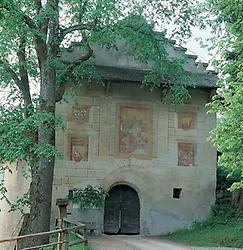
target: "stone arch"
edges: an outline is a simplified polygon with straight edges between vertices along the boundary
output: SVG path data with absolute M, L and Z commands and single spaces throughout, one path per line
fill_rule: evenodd
M 147 187 L 149 187 L 152 191 L 155 187 L 155 183 L 154 178 L 159 178 L 150 175 L 148 168 L 143 167 L 138 164 L 136 165 L 126 164 L 121 167 L 117 164 L 113 164 L 118 167 L 112 169 L 106 174 L 105 178 L 101 181 L 101 185 L 109 191 L 113 186 L 120 184 L 124 184 L 129 186 L 133 188 L 137 193 L 139 197 L 140 203 L 140 235 L 144 235 L 148 234 L 148 227 L 149 227 L 148 223 L 150 223 L 150 219 L 148 216 L 148 206 L 146 202 L 148 198 L 148 192 Z
M 110 188 L 107 196 L 105 201 L 104 218 L 104 232 L 107 234 L 140 234 L 140 203 L 139 196 L 135 189 L 128 185 L 119 183 L 114 183 Z

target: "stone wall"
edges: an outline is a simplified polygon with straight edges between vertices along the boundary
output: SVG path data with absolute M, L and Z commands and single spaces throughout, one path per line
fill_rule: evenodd
M 209 133 L 215 126 L 215 115 L 207 113 L 205 105 L 208 101 L 209 96 L 207 91 L 202 89 L 191 89 L 192 99 L 186 104 L 175 109 L 163 104 L 160 99 L 160 93 L 146 91 L 135 84 L 113 83 L 108 92 L 102 87 L 85 88 L 82 93 L 74 97 L 67 95 L 62 103 L 57 105 L 57 113 L 61 115 L 65 126 L 65 130 L 60 129 L 57 133 L 56 142 L 59 149 L 63 154 L 63 159 L 56 159 L 53 187 L 53 206 L 52 219 L 57 216 L 56 199 L 66 197 L 71 189 L 80 187 L 85 188 L 88 184 L 95 185 L 102 185 L 108 189 L 118 184 L 126 184 L 135 189 L 139 195 L 140 203 L 140 230 L 143 235 L 153 235 L 171 231 L 188 225 L 195 220 L 201 219 L 207 216 L 215 198 L 216 172 L 216 153 L 207 139 Z M 152 143 L 152 151 L 128 155 L 119 153 L 117 134 L 119 130 L 119 106 L 151 109 L 151 114 L 144 113 L 146 118 L 151 119 L 151 133 L 146 131 L 145 135 L 151 137 L 148 143 Z M 4 175 L 9 197 L 13 201 L 27 191 L 28 181 L 22 177 L 23 163 L 11 166 L 13 174 Z M 6 202 L 0 200 L 0 238 L 16 235 L 19 229 L 19 222 L 21 215 L 17 213 L 8 213 L 9 207 Z M 103 216 L 98 213 L 97 217 L 99 232 L 102 232 L 103 224 Z M 173 198 L 173 192 L 174 188 L 179 193 L 180 199 Z M 1 245 L 0 250 L 12 249 L 11 246 Z M 74 154 L 77 150 L 78 154 Z
M 53 188 L 53 218 L 57 215 L 55 204 L 56 199 L 66 197 L 70 189 L 100 184 L 108 189 L 117 184 L 127 184 L 136 190 L 140 199 L 140 220 L 141 234 L 149 234 L 153 235 L 175 230 L 180 227 L 188 226 L 195 220 L 201 219 L 208 215 L 210 207 L 214 202 L 215 198 L 216 172 L 216 153 L 207 139 L 209 133 L 215 126 L 215 115 L 207 113 L 205 105 L 208 101 L 209 96 L 206 90 L 198 89 L 191 89 L 192 99 L 186 104 L 175 109 L 162 103 L 158 92 L 150 92 L 140 88 L 133 83 L 113 83 L 108 92 L 101 87 L 93 87 L 91 91 L 87 86 L 81 95 L 74 97 L 66 96 L 65 100 L 57 106 L 57 112 L 62 116 L 66 130 L 57 131 L 57 146 L 64 156 L 64 160 L 56 159 Z M 119 114 L 118 110 L 120 106 L 139 108 L 149 108 L 151 112 L 151 133 L 145 129 L 146 145 L 139 148 L 136 153 L 118 152 Z M 173 198 L 173 188 L 179 190 L 179 199 Z M 147 112 L 137 115 L 148 117 Z M 152 143 L 152 150 L 147 149 Z M 145 124 L 140 126 L 149 126 Z

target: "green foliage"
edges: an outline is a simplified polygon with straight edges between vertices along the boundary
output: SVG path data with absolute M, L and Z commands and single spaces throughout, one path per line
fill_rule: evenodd
M 21 197 L 17 197 L 17 198 L 16 202 L 11 204 L 11 207 L 9 211 L 10 212 L 18 211 L 22 213 L 23 214 L 27 213 L 25 211 L 26 206 L 27 207 L 30 207 L 30 203 L 29 192 L 26 193 L 22 196 Z
M 217 94 L 210 105 L 212 112 L 216 112 L 220 115 L 220 119 L 215 130 L 211 134 L 211 140 L 217 148 L 222 154 L 219 159 L 219 166 L 227 168 L 232 176 L 233 174 L 240 171 L 242 176 L 240 180 L 232 185 L 232 190 L 243 188 L 243 115 L 243 74 L 242 70 L 243 62 L 243 52 L 242 48 L 243 44 L 243 20 L 242 18 L 243 6 L 241 1 L 221 0 L 209 0 L 203 4 L 204 14 L 210 12 L 211 14 L 209 18 L 205 18 L 206 24 L 209 24 L 212 28 L 215 34 L 213 46 L 217 46 L 220 55 L 217 60 L 214 60 L 214 64 L 220 76 L 218 83 L 219 88 Z
M 133 1 L 95 0 L 91 1 L 79 0 L 63 0 L 59 2 L 60 16 L 59 20 L 60 26 L 60 33 L 63 33 L 63 44 L 70 43 L 70 39 L 65 39 L 65 35 L 73 32 L 67 32 L 68 28 L 76 26 L 74 39 L 80 40 L 83 36 L 88 43 L 94 43 L 101 46 L 109 44 L 111 45 L 118 39 L 124 39 L 134 50 L 136 59 L 144 63 L 153 63 L 153 67 L 152 72 L 147 75 L 143 83 L 151 89 L 158 88 L 162 85 L 170 87 L 174 84 L 180 84 L 185 87 L 188 80 L 182 68 L 182 62 L 172 60 L 167 58 L 166 48 L 169 40 L 165 36 L 181 39 L 190 36 L 190 26 L 194 24 L 194 7 L 195 1 L 189 0 L 176 0 L 159 1 L 153 0 Z M 40 76 L 38 70 L 38 62 L 35 51 L 35 40 L 39 39 L 45 42 L 48 38 L 44 31 L 32 28 L 32 26 L 44 24 L 48 18 L 58 18 L 58 11 L 54 10 L 47 4 L 42 3 L 42 8 L 31 1 L 26 0 L 16 1 L 3 1 L 0 6 L 0 13 L 4 18 L 0 19 L 1 34 L 0 39 L 0 62 L 0 68 L 2 83 L 6 84 L 12 81 L 8 70 L 10 67 L 17 76 L 20 66 L 27 70 L 29 77 L 33 78 L 36 82 L 40 82 Z M 74 75 L 77 79 L 96 75 L 90 73 L 86 63 L 80 61 L 79 64 L 72 68 L 73 73 L 55 57 L 49 57 L 48 62 L 50 67 L 57 69 L 58 75 L 57 88 L 61 87 L 70 75 Z M 25 40 L 25 50 L 26 60 L 21 62 L 9 58 L 22 51 L 19 44 L 23 36 Z M 174 91 L 162 92 L 165 94 L 169 93 L 173 95 L 165 100 L 173 103 L 177 101 L 177 97 L 173 98 Z M 55 36 L 52 41 L 58 45 L 62 41 L 61 37 Z M 168 30 L 169 23 L 174 32 Z M 153 33 L 156 28 L 161 33 Z M 80 68 L 79 77 L 74 71 L 78 72 Z M 61 46 L 57 49 L 61 52 Z M 85 73 L 80 77 L 84 69 Z M 77 66 L 77 70 L 73 69 Z M 185 93 L 187 97 L 189 93 Z
M 163 239 L 169 240 L 182 243 L 188 245 L 204 247 L 229 247 L 242 248 L 243 246 L 242 231 L 243 233 L 243 217 L 235 217 L 227 220 L 215 218 L 206 220 L 207 221 L 195 223 L 191 229 L 183 229 L 165 236 L 162 236 Z
M 37 139 L 37 133 L 40 123 L 46 125 L 42 128 L 48 132 L 49 127 L 54 124 L 54 129 L 62 125 L 62 121 L 60 117 L 54 117 L 53 115 L 39 109 L 39 103 L 35 107 L 31 106 L 25 107 L 21 105 L 10 105 L 4 105 L 0 107 L 0 163 L 5 163 L 7 162 L 12 163 L 18 161 L 26 161 L 33 168 L 33 161 L 37 161 L 39 157 L 44 156 L 48 158 L 52 158 L 54 156 L 60 156 L 60 153 L 51 145 L 47 143 L 45 144 L 39 145 Z M 30 113 L 32 114 L 25 118 L 25 113 Z
M 81 243 L 73 246 L 69 246 L 69 249 L 72 250 L 92 250 L 90 246 L 83 246 L 85 245 Z M 69 243 L 72 243 L 76 241 L 76 242 L 81 239 L 79 238 L 75 235 L 71 233 L 70 235 L 69 233 Z M 50 242 L 58 242 L 58 238 L 55 234 L 55 236 L 51 236 Z M 49 247 L 42 248 L 39 250 L 53 250 L 53 246 Z
M 230 173 L 228 169 L 220 167 L 218 167 L 217 172 L 217 179 L 216 198 L 216 206 L 219 206 L 215 209 L 216 213 L 217 211 L 220 212 L 220 208 L 224 210 L 224 205 L 226 208 L 230 207 L 231 194 L 230 189 L 233 184 L 239 182 L 241 179 L 241 172 L 238 168 L 238 171 L 234 171 L 234 174 Z M 221 212 L 224 213 L 224 211 Z
M 190 27 L 194 22 L 194 12 L 193 1 L 189 0 L 177 1 L 173 0 L 161 1 L 152 0 L 134 1 L 95 0 L 91 1 L 81 0 L 63 0 L 57 2 L 58 6 L 40 1 L 40 4 L 29 0 L 12 1 L 1 1 L 0 6 L 0 87 L 12 86 L 12 94 L 18 103 L 28 99 L 28 107 L 21 105 L 14 107 L 14 105 L 0 107 L 0 153 L 0 162 L 13 162 L 17 160 L 24 160 L 30 163 L 32 158 L 38 159 L 41 155 L 51 159 L 58 154 L 53 145 L 45 144 L 36 146 L 35 137 L 41 124 L 45 123 L 45 131 L 61 122 L 48 112 L 39 110 L 34 99 L 30 97 L 31 81 L 41 86 L 40 61 L 47 51 L 47 47 L 54 44 L 56 53 L 62 51 L 61 45 L 71 41 L 65 36 L 77 32 L 75 39 L 82 39 L 81 47 L 85 50 L 86 45 L 94 43 L 101 46 L 113 45 L 116 40 L 123 39 L 133 48 L 137 60 L 145 64 L 152 63 L 152 70 L 145 78 L 142 84 L 151 90 L 162 87 L 169 88 L 161 93 L 166 103 L 175 103 L 179 104 L 185 99 L 189 97 L 186 87 L 187 79 L 182 67 L 182 62 L 169 59 L 166 50 L 169 43 L 167 26 L 169 22 L 175 30 L 170 37 L 186 37 L 190 35 Z M 94 67 L 90 66 L 91 56 L 67 66 L 59 60 L 57 54 L 53 56 L 47 54 L 46 62 L 47 70 L 52 70 L 57 77 L 52 84 L 56 85 L 56 90 L 65 89 L 65 85 L 68 80 L 73 83 L 71 87 L 75 92 L 82 84 L 85 77 L 91 81 L 102 82 Z M 59 28 L 59 32 L 51 38 L 47 36 L 48 26 L 53 20 Z M 154 33 L 155 28 L 160 30 L 160 33 Z
M 107 191 L 101 186 L 96 186 L 94 187 L 90 185 L 89 184 L 86 188 L 82 189 L 75 189 L 73 190 L 73 194 L 71 198 L 72 202 L 79 204 L 80 209 L 84 211 L 88 209 L 97 208 L 102 208 L 104 205 L 105 198 L 107 195 Z

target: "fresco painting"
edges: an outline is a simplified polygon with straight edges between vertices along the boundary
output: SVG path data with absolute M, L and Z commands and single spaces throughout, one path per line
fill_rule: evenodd
M 74 161 L 78 162 L 83 161 L 87 161 L 88 159 L 88 138 L 71 138 L 71 160 Z
M 193 112 L 182 112 L 184 113 L 179 113 L 178 116 L 178 128 L 186 130 L 193 129 L 195 128 L 196 118 L 196 114 Z
M 193 143 L 178 143 L 178 165 L 181 166 L 194 166 L 195 148 L 195 147 Z
M 130 106 L 124 106 L 120 105 L 118 108 L 118 129 L 117 134 L 118 140 L 118 155 L 125 157 L 134 156 L 138 158 L 151 158 L 152 154 L 152 110 L 150 107 Z

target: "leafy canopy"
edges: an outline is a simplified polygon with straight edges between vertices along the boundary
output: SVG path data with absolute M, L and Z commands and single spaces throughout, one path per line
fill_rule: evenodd
M 218 82 L 219 89 L 211 104 L 211 110 L 218 113 L 220 117 L 217 127 L 211 134 L 211 138 L 218 150 L 218 151 L 222 153 L 219 160 L 219 165 L 229 170 L 230 175 L 237 175 L 241 171 L 241 179 L 233 184 L 231 190 L 243 188 L 243 114 L 243 50 L 243 18 L 242 20 L 243 6 L 242 1 L 222 0 L 210 0 L 203 4 L 204 13 L 211 12 L 211 18 L 206 18 L 206 23 L 212 27 L 215 33 L 214 42 L 213 46 L 217 46 L 220 53 L 220 58 L 214 61 L 214 65 L 218 71 L 220 78 Z
M 151 90 L 163 86 L 163 92 L 168 102 L 172 101 L 180 103 L 185 98 L 189 97 L 185 84 L 188 80 L 182 69 L 181 62 L 169 60 L 166 50 L 169 40 L 165 37 L 184 38 L 190 35 L 190 27 L 194 22 L 194 12 L 193 5 L 196 1 L 186 0 L 168 0 L 164 1 L 150 0 L 115 0 L 49 0 L 45 1 L 37 0 L 0 0 L 0 88 L 10 87 L 11 91 L 10 97 L 21 103 L 16 107 L 1 104 L 0 115 L 1 130 L 0 135 L 1 149 L 0 162 L 20 160 L 25 160 L 34 155 L 54 156 L 55 150 L 51 144 L 37 145 L 33 133 L 37 132 L 39 125 L 45 123 L 47 128 L 55 119 L 38 108 L 41 98 L 38 94 L 43 83 L 42 66 L 47 64 L 47 70 L 52 70 L 55 75 L 54 82 L 57 100 L 60 100 L 66 87 L 67 79 L 71 77 L 78 80 L 74 81 L 74 89 L 80 84 L 80 80 L 85 75 L 94 75 L 87 63 L 92 56 L 92 44 L 102 45 L 112 45 L 116 40 L 123 39 L 135 50 L 136 59 L 143 63 L 153 62 L 153 70 L 147 75 L 142 84 Z M 84 53 L 79 60 L 67 65 L 58 59 L 57 54 L 61 52 L 64 46 L 74 40 L 80 40 Z M 30 89 L 35 89 L 37 97 L 33 98 Z M 159 30 L 159 33 L 154 33 L 155 29 Z

